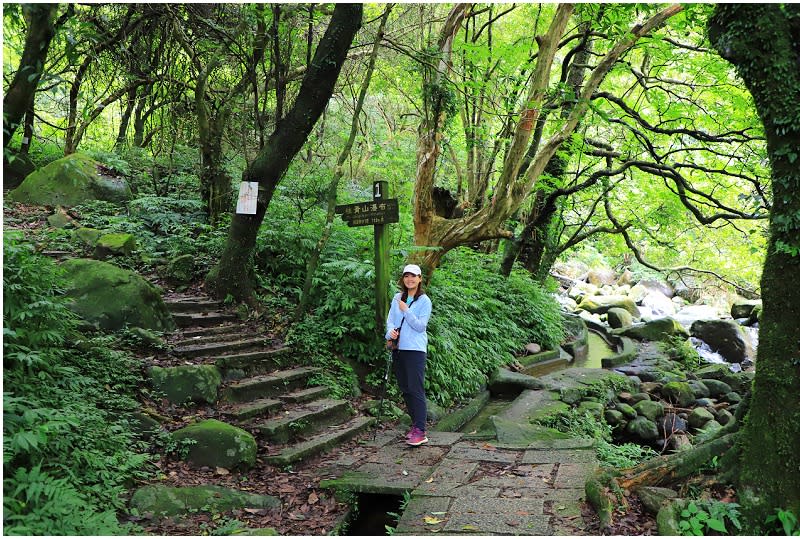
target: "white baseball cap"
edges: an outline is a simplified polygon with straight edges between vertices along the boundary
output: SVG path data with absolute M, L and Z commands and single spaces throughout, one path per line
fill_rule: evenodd
M 407 273 L 411 273 L 418 276 L 421 276 L 421 269 L 418 265 L 414 264 L 410 264 L 405 266 L 403 270 L 403 274 Z

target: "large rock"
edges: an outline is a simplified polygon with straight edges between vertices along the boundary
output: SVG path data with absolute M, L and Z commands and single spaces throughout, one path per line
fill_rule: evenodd
M 641 400 L 634 405 L 633 407 L 639 416 L 642 416 L 654 422 L 658 417 L 664 416 L 664 405 L 658 401 L 648 400 Z
M 762 307 L 762 300 L 740 300 L 733 303 L 731 307 L 731 317 L 735 319 L 749 318 L 756 307 Z
M 650 290 L 646 296 L 641 301 L 641 305 L 649 309 L 655 319 L 656 318 L 675 315 L 676 311 L 675 305 L 669 297 L 656 290 Z
M 601 269 L 599 270 L 590 270 L 587 275 L 587 281 L 591 284 L 596 286 L 611 285 L 615 284 L 617 279 L 613 270 L 607 269 Z
M 753 372 L 732 372 L 727 364 L 707 364 L 694 372 L 698 379 L 713 379 L 722 381 L 730 385 L 733 390 L 738 392 L 745 393 L 749 391 L 753 378 Z
M 60 205 L 71 206 L 92 200 L 104 200 L 122 204 L 131 198 L 131 189 L 123 178 L 101 174 L 101 164 L 82 154 L 72 154 L 55 161 L 27 176 L 20 186 L 9 193 L 7 197 L 10 201 L 42 205 Z
M 157 516 L 172 516 L 207 511 L 216 513 L 239 509 L 268 509 L 280 507 L 280 500 L 272 496 L 260 495 L 247 492 L 229 489 L 214 485 L 208 485 L 185 487 L 174 487 L 163 485 L 148 485 L 137 490 L 133 495 L 130 502 L 130 506 L 138 511 L 139 515 L 150 514 Z
M 608 324 L 612 328 L 616 329 L 630 327 L 633 323 L 633 319 L 631 313 L 624 309 L 615 307 L 608 310 L 607 315 Z
M 638 285 L 640 285 L 650 290 L 657 291 L 666 296 L 670 298 L 674 296 L 674 288 L 667 283 L 649 279 L 639 281 Z
M 676 404 L 682 407 L 687 407 L 693 403 L 694 403 L 696 397 L 692 388 L 687 382 L 673 381 L 665 384 L 661 389 L 661 394 L 668 402 Z
M 621 335 L 638 340 L 651 341 L 667 341 L 676 336 L 680 337 L 685 339 L 689 337 L 689 332 L 676 320 L 669 317 L 654 320 L 613 332 L 615 335 Z
M 701 382 L 708 388 L 709 392 L 709 396 L 716 398 L 727 394 L 731 392 L 732 390 L 731 386 L 725 382 L 713 379 L 702 379 Z
M 188 446 L 187 461 L 196 466 L 222 467 L 228 469 L 239 467 L 247 468 L 255 464 L 256 460 L 257 446 L 256 441 L 252 434 L 240 428 L 213 419 L 209 419 L 188 426 L 173 432 L 173 439 L 177 441 L 191 439 L 197 442 Z
M 164 368 L 156 366 L 150 368 L 149 375 L 154 389 L 158 392 L 163 393 L 172 404 L 182 404 L 188 402 L 214 404 L 217 399 L 218 389 L 222 381 L 221 372 L 213 365 L 184 365 Z
M 608 296 L 587 296 L 579 303 L 578 307 L 591 313 L 600 314 L 606 313 L 609 309 L 617 307 L 626 310 L 636 319 L 640 318 L 640 313 L 634 302 L 629 297 L 620 295 L 612 295 Z
M 754 356 L 753 348 L 750 337 L 737 323 L 731 320 L 698 320 L 691 325 L 691 334 L 707 343 L 712 349 L 722 355 L 729 363 L 741 363 L 748 359 L 752 360 Z
M 174 322 L 157 289 L 136 273 L 102 261 L 87 259 L 71 259 L 62 263 L 67 281 L 66 294 L 72 301 L 69 307 L 89 323 L 106 330 L 119 330 L 127 325 L 162 331 L 174 329 Z
M 94 255 L 96 259 L 106 259 L 113 255 L 126 256 L 130 256 L 137 247 L 137 243 L 135 238 L 132 234 L 126 233 L 110 233 L 100 236 L 95 244 Z
M 656 440 L 659 436 L 658 429 L 655 422 L 643 416 L 639 416 L 629 422 L 626 427 L 626 432 L 643 440 Z

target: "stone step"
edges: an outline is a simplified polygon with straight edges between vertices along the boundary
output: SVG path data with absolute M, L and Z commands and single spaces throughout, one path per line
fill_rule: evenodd
M 226 325 L 221 325 L 213 327 L 209 327 L 185 329 L 179 333 L 184 338 L 190 338 L 198 336 L 220 335 L 229 334 L 235 334 L 242 331 L 242 326 L 239 324 L 230 324 Z
M 206 298 L 181 298 L 177 299 L 169 299 L 165 300 L 165 304 L 170 311 L 174 313 L 201 313 L 219 310 L 222 306 L 222 302 L 208 299 Z
M 376 422 L 375 418 L 362 416 L 358 416 L 343 424 L 329 427 L 317 435 L 304 441 L 292 445 L 284 449 L 279 453 L 265 458 L 267 463 L 276 466 L 286 466 L 300 461 L 310 456 L 316 455 L 353 438 L 370 427 Z
M 286 443 L 299 437 L 305 435 L 313 434 L 320 431 L 326 426 L 342 422 L 350 418 L 354 414 L 348 400 L 321 399 L 300 406 L 292 410 L 287 410 L 277 418 L 251 424 L 249 429 L 256 437 L 275 443 Z
M 215 342 L 211 343 L 185 346 L 178 346 L 172 349 L 172 353 L 177 356 L 188 358 L 207 357 L 245 349 L 256 346 L 263 346 L 268 345 L 271 339 L 264 337 L 260 337 L 243 340 Z
M 330 391 L 329 388 L 322 386 L 317 386 L 299 390 L 283 395 L 279 395 L 277 398 L 286 403 L 291 403 L 295 404 L 307 402 L 327 397 Z
M 222 414 L 236 421 L 242 421 L 262 416 L 268 416 L 280 409 L 283 405 L 283 401 L 271 398 L 266 398 L 227 406 L 219 410 Z
M 319 368 L 309 367 L 301 367 L 258 376 L 234 382 L 221 390 L 221 400 L 228 402 L 239 403 L 259 398 L 274 397 L 299 388 L 305 387 L 307 379 L 313 374 L 319 371 Z
M 200 335 L 173 341 L 172 344 L 175 347 L 185 347 L 224 342 L 235 342 L 245 340 L 253 337 L 254 332 L 248 331 L 244 328 L 239 328 L 237 332 L 223 333 L 222 334 Z
M 257 372 L 280 367 L 282 360 L 290 354 L 292 350 L 287 346 L 284 346 L 274 349 L 220 356 L 216 358 L 216 365 L 220 370 L 237 369 L 242 369 L 249 372 Z
M 219 312 L 209 312 L 207 313 L 173 313 L 173 318 L 177 327 L 208 326 L 212 326 L 221 324 L 228 321 L 237 319 L 234 314 Z

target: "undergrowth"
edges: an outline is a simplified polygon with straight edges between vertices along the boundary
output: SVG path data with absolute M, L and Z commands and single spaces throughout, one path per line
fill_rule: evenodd
M 76 331 L 76 322 L 59 293 L 61 283 L 58 269 L 51 260 L 34 254 L 31 246 L 14 233 L 4 235 L 4 328 L 3 461 L 4 469 L 3 526 L 6 535 L 109 535 L 130 534 L 135 528 L 118 522 L 117 511 L 124 508 L 127 489 L 133 480 L 145 476 L 148 458 L 132 433 L 128 420 L 137 403 L 133 396 L 139 380 L 139 365 L 129 356 L 110 350 L 108 338 L 88 338 Z

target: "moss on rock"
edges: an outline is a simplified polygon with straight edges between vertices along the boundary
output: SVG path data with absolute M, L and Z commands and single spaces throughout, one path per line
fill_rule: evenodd
M 112 233 L 101 235 L 95 244 L 94 256 L 99 259 L 104 259 L 114 255 L 130 256 L 137 247 L 137 243 L 135 238 L 132 234 L 124 233 Z
M 8 194 L 8 200 L 31 204 L 72 206 L 94 199 L 122 203 L 131 198 L 131 190 L 124 178 L 103 176 L 99 172 L 99 163 L 85 155 L 76 153 L 59 159 L 28 175 L 19 186 Z
M 655 341 L 669 341 L 672 337 L 677 336 L 684 338 L 689 338 L 689 332 L 676 320 L 670 317 L 666 317 L 647 322 L 644 324 L 619 330 L 612 331 L 613 334 L 622 335 L 638 340 Z
M 257 446 L 255 438 L 248 432 L 244 430 L 217 420 L 210 419 L 199 422 L 173 432 L 173 438 L 177 441 L 191 439 L 197 442 L 189 446 L 187 461 L 197 466 L 204 466 L 229 468 L 254 466 L 256 460 Z
M 661 389 L 661 393 L 664 398 L 670 402 L 675 403 L 682 407 L 686 407 L 695 402 L 695 395 L 691 386 L 686 382 L 673 381 L 665 384 Z
M 135 273 L 106 262 L 88 259 L 70 259 L 62 264 L 67 282 L 66 296 L 72 299 L 70 308 L 88 322 L 102 329 L 111 330 L 120 330 L 126 325 L 161 331 L 174 329 L 174 322 L 157 289 L 151 284 Z
M 157 516 L 172 516 L 203 511 L 218 512 L 236 509 L 253 508 L 267 509 L 280 507 L 280 500 L 272 496 L 259 495 L 212 485 L 185 487 L 171 487 L 163 485 L 148 485 L 137 490 L 131 498 L 130 507 L 137 510 L 141 514 L 151 513 Z
M 218 389 L 222 381 L 221 372 L 213 365 L 184 365 L 182 366 L 163 368 L 155 366 L 150 368 L 149 375 L 154 389 L 164 394 L 169 401 L 174 404 L 181 404 L 189 401 L 197 403 L 204 402 L 212 405 L 217 401 Z

